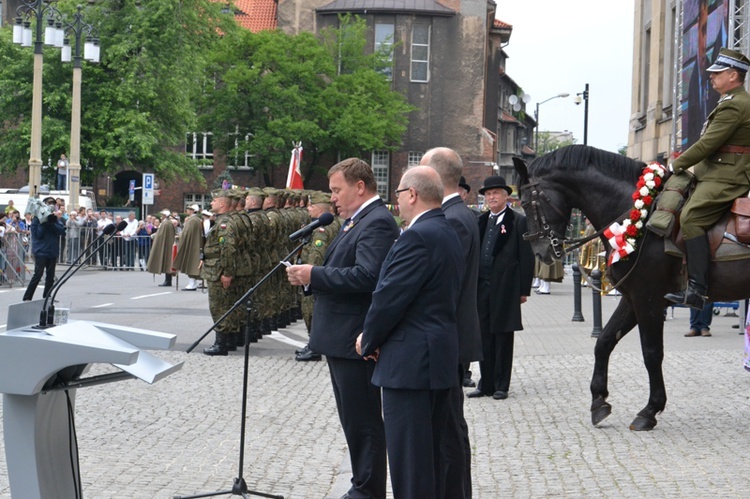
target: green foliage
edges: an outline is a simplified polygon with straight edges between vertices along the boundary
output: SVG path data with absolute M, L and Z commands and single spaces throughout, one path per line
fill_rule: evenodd
M 308 32 L 291 37 L 280 31 L 252 33 L 237 26 L 232 16 L 219 13 L 224 4 L 210 0 L 166 0 L 135 2 L 131 0 L 101 0 L 84 8 L 84 21 L 97 28 L 101 47 L 101 64 L 82 62 L 81 159 L 84 178 L 128 168 L 151 170 L 164 180 L 176 177 L 202 179 L 196 160 L 186 157 L 183 146 L 187 132 L 213 132 L 214 149 L 226 151 L 228 158 L 250 156 L 250 165 L 263 173 L 278 166 L 286 169 L 293 142 L 302 141 L 305 149 L 303 172 L 312 170 L 322 155 L 357 155 L 377 149 L 396 150 L 406 129 L 408 114 L 414 110 L 381 72 L 391 64 L 387 50 L 366 54 L 366 25 L 363 19 L 342 16 L 338 30 L 325 30 L 320 40 Z M 33 50 L 13 45 L 11 25 L 0 31 L 0 171 L 13 171 L 28 165 L 32 95 Z M 69 154 L 73 65 L 60 63 L 60 50 L 45 46 L 43 77 L 43 158 L 55 161 L 61 153 Z M 59 0 L 57 6 L 70 22 L 80 0 Z
M 242 31 L 223 38 L 215 47 L 209 67 L 215 78 L 214 84 L 206 87 L 199 121 L 202 129 L 214 131 L 214 144 L 230 157 L 244 157 L 245 152 L 251 154 L 249 165 L 264 173 L 275 167 L 286 168 L 293 142 L 302 141 L 305 152 L 303 174 L 307 177 L 323 154 L 355 155 L 376 149 L 396 149 L 406 128 L 408 113 L 413 110 L 401 95 L 392 91 L 386 77 L 378 71 L 389 64 L 382 54 L 364 54 L 366 24 L 362 19 L 350 20 L 347 16 L 339 30 L 323 30 L 322 44 L 310 32 L 291 36 L 280 31 L 253 33 Z
M 139 8 L 133 1 L 104 0 L 84 8 L 84 21 L 96 27 L 101 41 L 101 64 L 94 64 L 84 61 L 82 70 L 81 159 L 97 174 L 129 167 L 152 169 L 163 179 L 178 176 L 199 177 L 199 171 L 181 150 L 186 131 L 192 131 L 196 121 L 194 101 L 204 85 L 205 55 L 219 37 L 219 32 L 230 32 L 236 28 L 232 17 L 219 15 L 222 5 L 208 0 L 166 0 L 142 2 Z M 12 30 L 8 27 L 0 36 L 0 114 L 5 118 L 0 125 L 0 168 L 11 171 L 28 162 L 33 50 L 12 45 Z M 45 47 L 43 78 L 43 157 L 57 158 L 69 149 L 70 117 L 72 86 L 72 64 L 61 64 L 59 50 Z M 79 0 L 60 0 L 56 5 L 70 22 Z
M 567 146 L 572 145 L 576 143 L 576 139 L 568 140 L 559 140 L 551 135 L 550 132 L 538 132 L 538 144 L 537 157 L 561 148 Z

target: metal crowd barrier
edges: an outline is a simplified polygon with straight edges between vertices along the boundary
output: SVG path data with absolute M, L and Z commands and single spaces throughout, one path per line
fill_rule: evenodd
M 69 264 L 79 256 L 83 250 L 87 253 L 81 261 L 87 266 L 98 266 L 108 270 L 138 270 L 145 271 L 152 244 L 152 239 L 150 235 L 128 237 L 116 236 L 99 248 L 102 236 L 98 235 L 96 227 L 82 227 L 76 230 L 67 229 L 65 238 L 61 238 L 58 264 Z
M 0 285 L 5 286 L 25 286 L 33 271 L 29 271 L 30 255 L 30 238 L 28 234 L 16 232 L 6 232 L 1 240 L 0 249 Z

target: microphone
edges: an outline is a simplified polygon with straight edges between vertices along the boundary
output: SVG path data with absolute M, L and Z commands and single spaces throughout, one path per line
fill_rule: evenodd
M 293 233 L 289 237 L 290 241 L 294 242 L 301 238 L 309 236 L 317 228 L 329 225 L 334 221 L 334 217 L 331 213 L 325 212 L 321 216 L 302 228 Z
M 76 266 L 94 245 L 98 246 L 91 252 L 94 253 L 102 246 L 111 240 L 117 232 L 120 232 L 128 226 L 127 222 L 121 221 L 118 225 L 109 224 L 103 228 L 102 236 L 107 236 L 106 239 L 100 241 L 98 238 L 85 247 L 49 291 L 45 299 L 40 316 L 40 322 L 37 328 L 45 328 L 54 324 L 54 299 L 61 286 L 66 283 L 69 278 L 82 268 L 85 261 Z

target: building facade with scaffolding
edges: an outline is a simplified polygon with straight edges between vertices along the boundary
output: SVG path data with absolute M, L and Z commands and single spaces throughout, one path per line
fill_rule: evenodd
M 706 70 L 711 64 L 722 47 L 727 47 L 750 55 L 750 33 L 748 29 L 750 13 L 750 0 L 635 0 L 635 17 L 631 111 L 627 156 L 641 160 L 667 163 L 672 153 L 684 151 L 697 140 L 707 116 L 715 106 L 719 96 L 711 87 Z

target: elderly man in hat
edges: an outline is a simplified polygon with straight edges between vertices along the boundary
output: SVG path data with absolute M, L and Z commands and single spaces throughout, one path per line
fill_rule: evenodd
M 203 247 L 203 224 L 199 213 L 201 208 L 196 204 L 192 204 L 186 208 L 188 216 L 185 220 L 183 228 L 179 238 L 177 253 L 174 262 L 175 269 L 188 275 L 189 281 L 184 290 L 189 291 L 195 291 L 198 287 L 197 281 L 200 277 L 200 260 Z
M 165 278 L 164 282 L 158 286 L 165 287 L 172 287 L 172 252 L 175 239 L 175 228 L 170 219 L 170 212 L 167 208 L 160 212 L 161 218 L 161 222 L 154 238 L 147 264 L 147 271 L 154 274 L 164 274 Z
M 712 87 L 721 95 L 716 107 L 710 114 L 704 126 L 700 139 L 677 158 L 671 165 L 677 175 L 687 175 L 686 170 L 692 167 L 697 184 L 694 191 L 682 210 L 680 221 L 686 247 L 687 268 L 689 280 L 686 291 L 668 294 L 664 297 L 673 302 L 685 304 L 698 310 L 704 309 L 709 281 L 710 249 L 706 232 L 731 206 L 735 199 L 744 195 L 750 187 L 750 97 L 744 88 L 745 77 L 750 65 L 750 59 L 736 51 L 722 48 L 714 64 L 708 68 Z
M 486 178 L 479 193 L 484 195 L 489 211 L 481 215 L 478 220 L 481 239 L 477 302 L 482 340 L 483 359 L 480 363 L 481 377 L 476 390 L 467 395 L 471 398 L 490 396 L 497 400 L 507 399 L 511 378 L 514 342 L 514 332 L 522 329 L 521 305 L 525 303 L 530 293 L 534 270 L 534 256 L 529 243 L 521 237 L 527 230 L 526 218 L 508 207 L 507 201 L 513 190 L 501 175 Z

